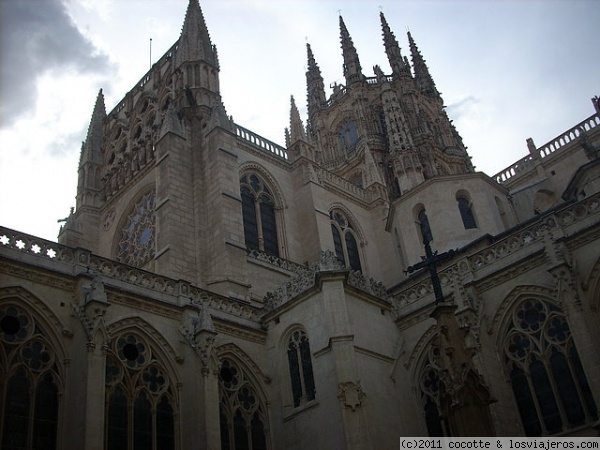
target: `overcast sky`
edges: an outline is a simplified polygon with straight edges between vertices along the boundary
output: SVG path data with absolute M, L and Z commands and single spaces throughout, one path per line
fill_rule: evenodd
M 590 98 L 600 94 L 599 0 L 515 1 L 284 0 L 200 0 L 213 44 L 217 45 L 221 67 L 221 92 L 226 110 L 237 123 L 283 145 L 283 129 L 288 126 L 290 95 L 294 95 L 304 121 L 306 117 L 306 42 L 310 43 L 327 85 L 344 82 L 338 22 L 340 12 L 358 51 L 364 75 L 373 76 L 372 66 L 377 64 L 390 73 L 382 42 L 379 13 L 382 9 L 406 56 L 410 55 L 405 31 L 410 30 L 429 67 L 438 88 L 478 170 L 493 175 L 527 154 L 525 139 L 532 136 L 538 147 L 594 113 Z M 57 220 L 66 217 L 75 200 L 78 158 L 99 88 L 104 88 L 107 111 L 111 110 L 179 36 L 188 0 L 0 0 L 0 224 L 55 241 L 59 227 Z

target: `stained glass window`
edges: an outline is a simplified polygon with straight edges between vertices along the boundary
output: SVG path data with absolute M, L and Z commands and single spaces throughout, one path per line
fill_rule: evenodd
M 244 225 L 245 243 L 248 250 L 259 250 L 275 256 L 279 256 L 279 247 L 278 240 L 274 198 L 271 191 L 257 174 L 253 173 L 248 173 L 241 178 L 240 184 L 242 203 L 242 213 Z
M 253 385 L 246 373 L 231 359 L 225 358 L 222 363 L 219 375 L 220 407 L 220 426 L 221 450 L 238 450 L 242 449 L 259 450 L 267 449 L 267 437 L 265 428 L 266 418 L 266 410 Z
M 106 421 L 106 438 L 108 450 L 150 450 L 155 447 L 164 450 L 175 449 L 175 433 L 174 390 L 171 382 L 164 368 L 144 339 L 133 333 L 126 333 L 113 340 L 107 352 L 105 373 L 107 414 Z
M 353 228 L 345 214 L 341 210 L 333 209 L 330 213 L 331 226 L 335 252 L 337 257 L 343 265 L 357 271 L 361 271 L 362 269 L 359 252 L 359 248 Z
M 467 198 L 463 196 L 457 197 L 458 207 L 463 223 L 465 229 L 470 229 L 477 228 L 477 226 L 471 204 Z
M 294 405 L 296 407 L 305 402 L 310 401 L 315 399 L 315 386 L 312 367 L 312 361 L 309 342 L 307 335 L 301 330 L 296 330 L 291 336 L 288 342 L 288 360 Z
M 59 404 L 59 393 L 57 357 L 49 342 L 41 325 L 35 321 L 33 317 L 16 305 L 6 304 L 0 310 L 0 367 L 7 368 L 6 379 L 6 390 L 0 390 L 0 411 L 3 411 L 2 422 L 1 448 L 9 450 L 40 448 L 52 450 L 57 447 L 57 431 Z
M 504 344 L 504 360 L 517 406 L 526 435 L 535 436 L 560 433 L 565 430 L 598 420 L 597 409 L 593 398 L 565 317 L 559 308 L 551 304 L 535 299 L 525 299 L 518 303 L 513 310 L 511 323 L 508 328 Z
M 442 415 L 440 409 L 440 390 L 439 367 L 437 363 L 440 356 L 440 348 L 436 345 L 432 345 L 429 349 L 427 356 L 420 373 L 419 384 L 420 382 L 420 394 L 424 417 L 427 430 L 429 436 L 450 436 L 450 431 L 448 423 Z
M 138 267 L 141 267 L 149 261 L 155 256 L 155 224 L 156 220 L 155 207 L 155 192 L 153 190 L 148 192 L 136 203 L 127 217 L 125 224 L 121 231 L 117 258 L 119 262 Z

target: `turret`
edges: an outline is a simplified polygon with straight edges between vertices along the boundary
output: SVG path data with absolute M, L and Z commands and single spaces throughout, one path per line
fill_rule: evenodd
M 384 16 L 383 11 L 380 14 L 384 44 L 387 57 L 394 76 L 394 77 L 407 76 L 411 76 L 410 69 L 405 58 L 402 56 L 400 47 Z
M 357 52 L 342 17 L 340 15 L 339 20 L 341 39 L 341 46 L 343 54 L 344 65 L 343 66 L 347 87 L 354 83 L 363 81 L 364 77 L 361 70 L 361 67 Z
M 177 108 L 200 106 L 207 106 L 212 107 L 220 103 L 219 72 L 218 57 L 216 47 L 212 45 L 202 12 L 197 0 L 190 0 L 188 6 L 177 49 L 174 56 L 174 67 L 181 81 L 175 82 L 178 89 L 176 96 Z

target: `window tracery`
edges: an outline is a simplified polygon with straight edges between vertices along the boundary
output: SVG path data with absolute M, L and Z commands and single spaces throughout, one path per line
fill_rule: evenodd
M 552 304 L 529 297 L 517 304 L 513 311 L 504 342 L 503 350 L 505 367 L 507 372 L 526 435 L 535 436 L 552 434 L 597 420 L 598 413 L 566 319 L 561 310 Z
M 149 261 L 155 256 L 155 224 L 156 220 L 155 207 L 155 192 L 152 190 L 148 192 L 135 204 L 127 218 L 126 222 L 121 231 L 121 235 L 118 246 L 118 253 L 117 257 L 118 261 L 132 266 L 141 267 Z
M 289 337 L 287 352 L 291 383 L 294 407 L 300 406 L 301 404 L 315 399 L 316 393 L 313 374 L 312 363 L 309 341 L 305 332 L 301 330 L 297 330 Z
M 355 233 L 350 222 L 344 213 L 338 209 L 335 209 L 330 212 L 330 220 L 335 252 L 337 257 L 345 266 L 357 271 L 362 271 L 358 245 Z
M 440 348 L 436 345 L 431 345 L 419 376 L 420 398 L 427 429 L 429 436 L 450 436 L 450 429 L 448 424 L 440 409 L 441 400 L 440 395 L 440 382 L 438 361 L 440 356 Z
M 0 377 L 5 380 L 0 393 L 0 411 L 4 411 L 0 425 L 1 447 L 8 450 L 41 448 L 53 450 L 57 448 L 57 433 L 60 385 L 57 356 L 46 336 L 42 327 L 33 317 L 16 305 L 6 304 L 0 310 Z
M 105 373 L 106 393 L 106 446 L 107 450 L 122 449 L 149 449 L 158 448 L 167 450 L 175 448 L 175 408 L 174 387 L 164 368 L 152 351 L 151 347 L 138 335 L 131 333 L 120 335 L 112 342 L 107 352 Z
M 229 359 L 223 359 L 219 375 L 220 399 L 220 424 L 221 450 L 264 450 L 268 449 L 265 424 L 267 424 L 266 409 L 246 373 L 233 361 Z
M 240 183 L 242 202 L 242 210 L 244 227 L 245 243 L 248 250 L 259 250 L 275 256 L 279 256 L 279 250 L 274 196 L 269 188 L 259 176 L 255 172 L 250 172 L 241 178 Z

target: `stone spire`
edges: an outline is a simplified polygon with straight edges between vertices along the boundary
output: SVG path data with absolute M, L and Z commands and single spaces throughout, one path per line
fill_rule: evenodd
M 104 98 L 102 89 L 99 90 L 96 101 L 85 141 L 83 142 L 80 157 L 80 167 L 87 162 L 102 164 L 101 149 L 103 138 L 103 124 L 106 117 L 106 112 Z
M 341 38 L 341 46 L 343 54 L 344 64 L 344 74 L 347 86 L 349 86 L 353 83 L 363 81 L 364 77 L 361 71 L 361 67 L 357 52 L 341 15 L 340 15 L 339 19 Z
M 290 124 L 290 144 L 298 140 L 306 140 L 306 136 L 303 124 L 301 120 L 300 115 L 293 96 L 291 96 Z
M 218 68 L 218 61 L 216 49 L 212 44 L 198 0 L 189 0 L 187 11 L 179 40 L 179 44 L 175 56 L 175 68 L 179 67 L 183 62 L 190 61 L 204 61 Z
M 83 206 L 99 207 L 101 200 L 101 179 L 103 162 L 102 151 L 104 128 L 104 121 L 107 115 L 106 114 L 105 104 L 102 89 L 100 89 L 96 101 L 85 141 L 82 142 L 78 172 L 78 180 L 76 202 L 77 209 Z
M 172 133 L 181 137 L 184 137 L 184 134 L 181 122 L 178 116 L 172 101 L 170 101 L 164 116 L 159 135 L 159 140 L 168 133 Z
M 410 69 L 402 55 L 400 47 L 394 34 L 391 30 L 382 11 L 380 13 L 380 17 L 382 28 L 384 44 L 387 57 L 394 76 L 410 75 Z
M 434 96 L 439 96 L 439 92 L 437 90 L 434 82 L 429 72 L 427 65 L 409 31 L 408 36 L 412 59 L 415 80 L 419 90 L 427 95 Z
M 312 119 L 315 113 L 318 112 L 322 104 L 326 102 L 326 97 L 324 87 L 324 82 L 319 68 L 315 60 L 310 44 L 307 43 L 308 68 L 306 73 L 307 85 L 307 101 L 309 118 Z

